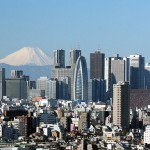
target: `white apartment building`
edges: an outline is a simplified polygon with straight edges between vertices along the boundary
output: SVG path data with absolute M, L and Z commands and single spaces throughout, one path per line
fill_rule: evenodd
M 147 125 L 145 129 L 144 136 L 144 144 L 147 144 L 145 143 L 150 144 L 150 125 Z

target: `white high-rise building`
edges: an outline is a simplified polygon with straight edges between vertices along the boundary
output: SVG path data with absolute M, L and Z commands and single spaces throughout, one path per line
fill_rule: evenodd
M 118 83 L 113 85 L 113 124 L 123 128 L 127 128 L 129 127 L 130 115 L 130 89 L 129 82 L 120 82 L 122 81 L 118 82 Z

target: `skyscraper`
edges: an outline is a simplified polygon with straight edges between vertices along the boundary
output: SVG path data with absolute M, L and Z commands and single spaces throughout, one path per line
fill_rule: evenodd
M 36 85 L 37 89 L 40 89 L 42 93 L 43 96 L 45 96 L 46 87 L 46 83 L 48 80 L 48 78 L 46 77 L 41 77 L 37 79 L 37 87 Z
M 100 79 L 92 79 L 92 101 L 95 102 L 101 101 L 102 102 L 106 102 L 106 80 Z
M 46 87 L 45 94 L 48 99 L 57 99 L 57 80 L 55 79 L 50 79 L 52 80 L 47 80 L 46 83 Z
M 76 64 L 76 62 L 79 56 L 81 56 L 81 50 L 72 49 L 71 51 L 70 49 L 70 64 L 71 68 L 74 68 Z
M 146 89 L 150 89 L 150 63 L 147 63 L 145 67 L 145 82 L 144 80 L 145 84 L 145 87 Z
M 120 81 L 129 81 L 129 59 L 127 58 L 119 57 L 119 55 L 117 54 L 112 57 L 106 58 L 105 61 L 105 73 L 106 85 L 106 89 L 109 95 L 108 97 L 112 97 L 113 85 L 114 84 L 118 83 Z
M 6 91 L 5 78 L 5 69 L 4 68 L 0 68 L 0 99 L 4 98 L 2 97 L 6 95 Z
M 116 125 L 123 128 L 127 128 L 129 127 L 130 115 L 130 89 L 129 82 L 120 82 L 122 81 L 118 82 L 118 83 L 113 85 L 113 121 L 114 125 Z
M 68 77 L 68 99 L 74 99 L 73 91 L 74 77 L 74 72 L 76 64 L 76 62 L 79 56 L 81 56 L 81 50 L 77 50 L 73 49 L 74 50 L 70 50 L 70 61 L 69 59 L 70 66 L 63 67 L 58 66 L 60 65 L 55 65 L 58 63 L 55 63 L 55 58 L 54 61 L 54 67 L 53 67 L 51 72 L 52 74 L 51 73 L 51 78 L 56 78 L 58 79 L 60 77 L 64 77 L 62 78 Z M 54 58 L 57 52 L 58 54 L 60 51 L 61 50 L 58 50 L 54 51 Z M 66 53 L 61 52 L 63 53 L 62 56 L 64 57 L 59 59 L 61 59 L 66 58 L 63 55 Z M 64 66 L 66 64 L 62 65 Z
M 69 78 L 67 77 L 59 77 L 58 80 L 58 98 L 61 99 L 68 100 L 68 88 Z
M 88 79 L 87 66 L 85 58 L 86 57 L 80 56 L 77 61 L 76 64 L 75 70 L 74 73 L 74 99 L 77 100 L 87 100 L 88 98 Z
M 96 51 L 94 52 L 96 53 L 91 53 L 90 56 L 90 79 L 94 79 L 95 78 L 100 79 L 104 79 L 104 68 L 105 60 L 104 62 L 105 56 L 106 55 L 102 53 L 98 50 Z
M 11 77 L 14 78 L 21 78 L 23 75 L 23 71 L 21 70 L 11 70 Z
M 6 95 L 11 98 L 13 98 L 26 99 L 27 97 L 27 83 L 24 78 L 9 78 L 11 79 L 6 79 Z
M 63 49 L 59 50 L 54 50 L 54 65 L 52 66 L 56 67 L 65 68 L 65 50 L 61 50 Z
M 146 58 L 142 57 L 142 55 L 130 55 L 129 59 L 130 57 L 130 81 L 131 89 L 143 89 L 144 87 L 144 71 L 145 59 Z
M 68 68 L 53 68 L 52 71 L 51 78 L 57 78 L 58 79 L 60 77 L 68 77 L 68 99 L 73 99 L 73 69 L 70 67 L 66 67 Z
M 126 58 L 123 58 L 118 56 L 116 57 L 111 58 L 111 83 L 112 85 L 118 83 L 120 81 L 129 81 L 128 77 L 127 79 L 128 74 L 127 76 L 128 72 L 128 68 L 126 66 L 127 62 Z

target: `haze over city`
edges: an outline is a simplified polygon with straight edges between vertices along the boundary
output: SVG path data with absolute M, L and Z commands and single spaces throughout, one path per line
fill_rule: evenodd
M 15 0 L 11 1 L 0 1 L 0 16 L 1 20 L 0 27 L 0 58 L 2 58 L 13 52 L 14 52 L 26 46 L 34 47 L 38 47 L 42 49 L 49 55 L 53 55 L 53 49 L 64 49 L 68 51 L 72 48 L 81 49 L 88 62 L 89 57 L 89 53 L 94 51 L 98 48 L 108 56 L 110 56 L 115 53 L 118 53 L 122 56 L 128 56 L 136 53 L 141 54 L 146 57 L 146 62 L 149 61 L 148 54 L 149 56 L 150 40 L 150 22 L 149 17 L 150 11 L 149 7 L 150 1 L 146 0 L 145 1 L 133 0 L 120 1 L 118 0 L 108 1 L 96 0 L 92 3 L 90 0 L 82 1 L 72 1 L 62 0 L 64 1 L 57 0 L 53 1 L 45 0 L 44 1 L 40 0 L 36 1 L 37 0 L 21 0 L 23 1 Z

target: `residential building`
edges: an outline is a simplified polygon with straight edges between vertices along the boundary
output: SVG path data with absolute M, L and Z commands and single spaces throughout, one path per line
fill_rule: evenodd
M 118 82 L 118 83 L 113 85 L 113 121 L 114 125 L 116 125 L 123 128 L 129 128 L 130 114 L 130 89 L 129 82 L 120 82 L 122 81 Z
M 80 131 L 81 130 L 85 130 L 89 128 L 90 126 L 90 112 L 83 112 L 80 116 L 80 118 L 78 122 L 78 130 Z
M 147 125 L 145 129 L 144 136 L 144 144 L 150 144 L 150 125 Z

